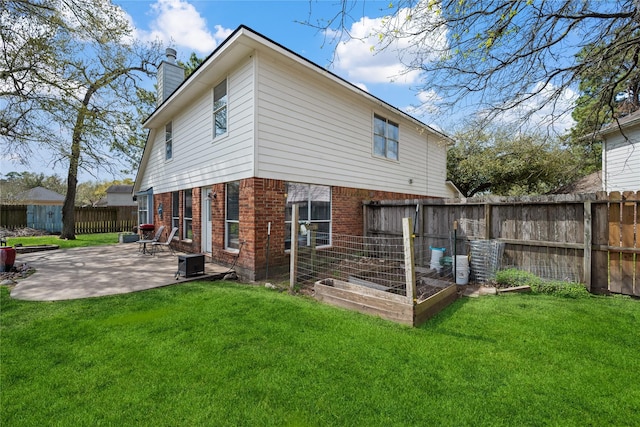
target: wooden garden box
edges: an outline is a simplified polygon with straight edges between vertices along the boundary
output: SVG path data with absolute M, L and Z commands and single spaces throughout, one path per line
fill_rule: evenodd
M 414 326 L 420 325 L 457 299 L 458 295 L 457 286 L 452 284 L 433 295 L 423 301 L 415 302 L 412 298 L 335 279 L 325 279 L 316 282 L 314 286 L 316 299 L 332 305 L 372 315 L 403 324 Z

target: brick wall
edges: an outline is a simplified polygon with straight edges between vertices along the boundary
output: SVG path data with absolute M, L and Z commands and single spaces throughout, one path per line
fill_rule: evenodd
M 267 265 L 267 251 L 270 276 L 288 270 L 289 262 L 289 254 L 285 252 L 285 225 L 286 181 L 258 178 L 241 180 L 239 207 L 240 220 L 239 237 L 242 246 L 239 252 L 225 250 L 225 184 L 214 184 L 211 188 L 216 197 L 211 200 L 212 214 L 212 258 L 215 262 L 229 266 L 233 265 L 240 276 L 248 280 L 264 279 Z M 425 198 L 417 195 L 365 190 L 342 187 L 332 187 L 332 232 L 339 234 L 361 235 L 363 231 L 363 216 L 362 201 Z M 193 206 L 193 227 L 194 237 L 192 242 L 181 241 L 174 244 L 177 249 L 188 252 L 201 252 L 201 190 L 195 187 L 192 192 Z M 171 230 L 171 193 L 154 194 L 156 225 L 161 223 Z M 157 207 L 158 203 L 163 203 L 165 213 L 162 222 L 157 217 Z M 182 229 L 184 193 L 180 191 L 180 217 Z M 268 239 L 269 222 L 271 222 L 271 235 Z

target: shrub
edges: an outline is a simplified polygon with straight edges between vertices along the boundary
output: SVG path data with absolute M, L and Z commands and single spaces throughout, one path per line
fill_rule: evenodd
M 511 269 L 501 270 L 496 273 L 496 283 L 502 287 L 513 287 L 530 285 L 532 289 L 542 280 L 532 273 L 512 268 Z
M 553 295 L 572 298 L 588 297 L 590 294 L 582 284 L 573 282 L 557 281 L 545 281 L 532 273 L 515 269 L 508 269 L 497 272 L 496 277 L 496 282 L 498 286 L 503 287 L 530 286 L 532 291 L 536 293 Z

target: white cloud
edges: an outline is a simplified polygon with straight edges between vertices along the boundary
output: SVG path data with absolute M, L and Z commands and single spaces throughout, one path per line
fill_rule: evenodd
M 369 93 L 369 90 L 367 86 L 363 83 L 355 83 L 354 85 L 361 89 L 362 90 Z
M 417 117 L 428 115 L 434 115 L 440 113 L 440 109 L 438 105 L 442 100 L 441 96 L 440 96 L 433 90 L 424 90 L 426 91 L 421 91 L 416 94 L 416 97 L 418 101 L 417 105 L 410 106 L 405 109 L 407 113 Z
M 407 64 L 413 64 L 417 58 L 429 60 L 429 52 L 446 50 L 446 34 L 424 31 L 438 16 L 421 2 L 413 9 L 400 9 L 393 18 L 387 17 L 374 18 L 364 17 L 353 23 L 349 30 L 350 38 L 339 42 L 336 48 L 336 60 L 334 64 L 337 71 L 351 81 L 374 83 L 394 83 L 407 85 L 417 83 L 421 74 L 419 70 L 407 68 Z
M 214 26 L 213 34 L 207 26 L 207 22 L 193 5 L 187 1 L 181 0 L 158 0 L 150 6 L 153 18 L 149 25 L 149 30 L 136 29 L 136 38 L 149 41 L 159 40 L 165 44 L 174 46 L 189 51 L 194 51 L 200 54 L 208 54 L 216 48 L 219 42 L 223 40 L 232 33 L 232 29 L 226 29 L 219 25 Z
M 534 95 L 527 99 L 522 97 L 518 106 L 505 111 L 496 116 L 496 121 L 508 124 L 521 123 L 524 130 L 542 132 L 547 132 L 559 135 L 567 133 L 575 124 L 571 114 L 579 94 L 569 88 L 564 88 L 558 93 L 559 88 L 550 83 L 545 85 L 540 82 L 533 87 L 531 91 Z

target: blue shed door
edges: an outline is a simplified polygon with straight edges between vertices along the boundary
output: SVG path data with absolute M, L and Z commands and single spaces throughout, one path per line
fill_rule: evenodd
M 27 205 L 27 225 L 28 227 L 40 230 L 44 230 L 50 233 L 61 233 L 62 229 L 62 206 L 32 205 Z

